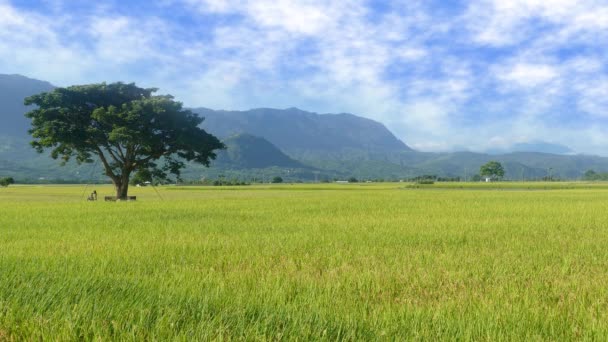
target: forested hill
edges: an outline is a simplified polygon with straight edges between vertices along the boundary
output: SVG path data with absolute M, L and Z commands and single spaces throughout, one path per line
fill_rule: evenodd
M 265 139 L 248 134 L 237 134 L 224 140 L 224 144 L 226 145 L 226 149 L 218 152 L 218 156 L 214 164 L 218 166 L 241 169 L 254 168 L 281 167 L 286 168 L 307 168 L 303 164 L 293 159 L 286 155 L 275 146 Z
M 238 170 L 238 174 L 246 176 L 253 174 L 268 175 L 280 170 L 292 169 L 291 176 L 297 168 L 304 179 L 314 179 L 313 171 L 329 178 L 353 176 L 360 178 L 374 178 L 397 179 L 426 174 L 451 177 L 469 177 L 479 171 L 479 166 L 490 160 L 497 160 L 505 166 L 506 177 L 510 179 L 537 179 L 550 175 L 566 179 L 577 179 L 590 169 L 599 172 L 608 172 L 608 158 L 595 156 L 524 152 L 489 154 L 466 152 L 444 153 L 429 153 L 414 151 L 396 137 L 382 123 L 350 114 L 318 114 L 297 109 L 254 109 L 246 111 L 229 111 L 198 108 L 193 110 L 206 118 L 201 127 L 218 136 L 226 143 L 228 149 L 220 152 L 218 160 L 212 163 L 212 168 L 203 170 L 193 165 L 184 173 L 197 177 L 208 172 L 222 174 L 227 170 Z M 78 166 L 71 164 L 63 168 L 46 154 L 37 155 L 27 142 L 31 139 L 27 133 L 29 122 L 23 115 L 28 109 L 22 104 L 25 97 L 54 89 L 50 83 L 16 75 L 0 75 L 0 176 L 12 176 L 18 179 L 62 179 L 69 180 L 89 178 L 92 173 L 89 166 Z M 515 147 L 520 151 L 547 150 L 565 153 L 568 149 L 538 144 Z
M 387 153 L 399 151 L 412 151 L 407 145 L 398 139 L 382 124 L 375 121 L 350 114 L 318 114 L 293 108 L 283 110 L 266 108 L 254 109 L 246 111 L 235 111 L 213 110 L 202 108 L 192 110 L 206 118 L 203 127 L 212 133 L 222 137 L 226 137 L 241 133 L 247 133 L 264 138 L 292 156 L 298 156 L 306 152 L 317 153 L 321 154 L 354 151 L 361 151 L 375 153 Z

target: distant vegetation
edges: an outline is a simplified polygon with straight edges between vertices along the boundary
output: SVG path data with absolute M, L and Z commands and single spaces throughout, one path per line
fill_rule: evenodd
M 440 177 L 436 175 L 422 175 L 409 179 L 406 180 L 411 181 L 412 181 L 419 184 L 432 184 L 437 181 L 438 182 L 459 182 L 463 180 L 459 177 Z
M 492 180 L 496 180 L 501 179 L 504 177 L 505 173 L 504 169 L 501 163 L 500 163 L 496 161 L 489 161 L 489 162 L 485 164 L 480 167 L 480 175 L 483 177 L 487 177 Z
M 15 183 L 14 179 L 11 177 L 3 177 L 5 178 L 0 178 L 0 187 L 6 187 L 10 185 Z
M 585 172 L 583 179 L 589 181 L 608 181 L 608 173 L 598 173 L 592 170 L 589 170 Z

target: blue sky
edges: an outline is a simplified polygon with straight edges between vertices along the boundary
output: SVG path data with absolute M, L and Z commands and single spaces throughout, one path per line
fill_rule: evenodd
M 323 113 L 348 112 L 378 120 L 410 146 L 426 151 L 502 149 L 517 143 L 539 140 L 566 145 L 578 152 L 608 155 L 608 1 L 581 0 L 373 1 L 268 0 L 189 0 L 125 1 L 0 0 L 0 73 L 17 73 L 51 82 L 60 86 L 107 81 L 133 81 L 143 86 L 159 87 L 188 106 L 203 106 L 215 109 L 247 109 L 257 107 L 298 108 Z

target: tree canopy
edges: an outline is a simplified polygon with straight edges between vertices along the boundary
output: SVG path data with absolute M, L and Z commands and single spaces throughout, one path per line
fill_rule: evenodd
M 12 184 L 14 184 L 15 181 L 14 180 L 12 177 L 6 177 L 4 178 L 0 178 L 0 187 L 6 187 Z
M 40 153 L 47 149 L 51 149 L 51 157 L 55 159 L 60 158 L 64 163 L 73 158 L 79 163 L 91 163 L 97 158 L 101 161 L 106 174 L 115 185 L 117 198 L 126 198 L 128 190 L 129 178 L 132 172 L 145 170 L 150 172 L 156 179 L 166 179 L 171 175 L 179 176 L 181 169 L 185 167 L 185 161 L 190 161 L 209 166 L 210 161 L 216 157 L 215 150 L 225 147 L 216 137 L 199 128 L 204 119 L 185 109 L 169 95 L 152 95 L 158 90 L 153 88 L 139 88 L 135 84 L 115 83 L 110 84 L 103 83 L 62 88 L 57 88 L 52 91 L 25 98 L 25 105 L 35 105 L 37 108 L 25 114 L 31 121 L 32 146 Z
M 608 173 L 604 172 L 596 172 L 593 170 L 589 170 L 584 173 L 583 178 L 584 180 L 591 181 L 604 181 L 608 180 Z
M 494 161 L 489 161 L 489 162 L 485 164 L 480 167 L 480 175 L 484 177 L 489 177 L 493 179 L 496 178 L 500 178 L 504 177 L 505 172 L 503 167 L 500 162 Z

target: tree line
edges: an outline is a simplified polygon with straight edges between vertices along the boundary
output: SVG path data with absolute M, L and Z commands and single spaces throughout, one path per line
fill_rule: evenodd
M 583 180 L 590 181 L 608 181 L 608 173 L 600 173 L 596 172 L 593 170 L 589 170 L 585 172 L 583 176 Z

